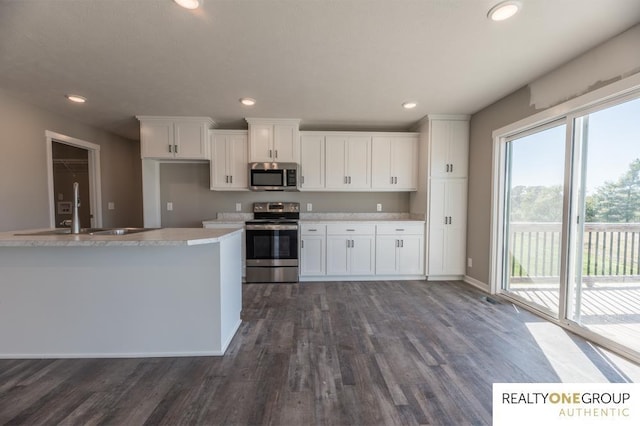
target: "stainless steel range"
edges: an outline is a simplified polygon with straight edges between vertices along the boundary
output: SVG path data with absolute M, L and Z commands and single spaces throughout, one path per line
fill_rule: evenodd
M 246 283 L 298 282 L 298 268 L 299 264 L 298 245 L 298 235 L 299 203 L 279 202 L 253 203 L 254 220 L 245 222 L 246 236 Z

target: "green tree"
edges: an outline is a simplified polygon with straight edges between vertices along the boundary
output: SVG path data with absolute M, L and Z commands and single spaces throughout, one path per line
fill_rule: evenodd
M 626 223 L 640 221 L 640 158 L 631 162 L 627 171 L 614 182 L 605 182 L 602 186 L 598 187 L 593 195 L 587 198 L 586 202 L 587 206 L 586 221 L 591 222 Z
M 517 186 L 513 188 L 510 193 L 510 220 L 513 222 L 561 222 L 562 218 L 563 196 L 563 189 L 561 185 L 553 186 Z

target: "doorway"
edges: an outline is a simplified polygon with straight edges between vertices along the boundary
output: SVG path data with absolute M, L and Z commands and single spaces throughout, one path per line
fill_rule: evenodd
M 49 197 L 50 227 L 54 228 L 63 226 L 62 222 L 71 218 L 72 196 L 73 182 L 79 182 L 81 205 L 79 210 L 81 227 L 102 227 L 100 179 L 100 146 L 95 144 L 46 130 L 46 139 Z

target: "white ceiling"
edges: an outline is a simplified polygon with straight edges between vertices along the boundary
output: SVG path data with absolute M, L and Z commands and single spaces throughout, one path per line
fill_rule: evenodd
M 140 137 L 135 115 L 210 116 L 223 128 L 246 128 L 243 117 L 300 118 L 302 129 L 407 130 L 427 113 L 473 113 L 587 50 L 640 22 L 640 0 L 521 0 L 525 7 L 510 21 L 495 23 L 486 18 L 487 10 L 499 0 L 203 0 L 203 7 L 193 12 L 179 7 L 172 0 L 0 0 L 0 87 L 19 98 L 132 139 Z M 73 92 L 89 98 L 85 105 L 70 104 L 63 96 Z M 254 97 L 259 103 L 250 109 L 239 105 L 239 97 Z M 400 106 L 406 100 L 417 100 L 419 107 L 408 112 Z

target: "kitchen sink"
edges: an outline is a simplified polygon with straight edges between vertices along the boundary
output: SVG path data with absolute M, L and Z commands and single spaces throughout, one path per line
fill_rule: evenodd
M 125 235 L 143 232 L 153 230 L 158 228 L 81 228 L 79 235 Z M 58 228 L 54 229 L 29 233 L 16 233 L 15 236 L 43 236 L 66 235 L 73 235 L 70 228 Z

